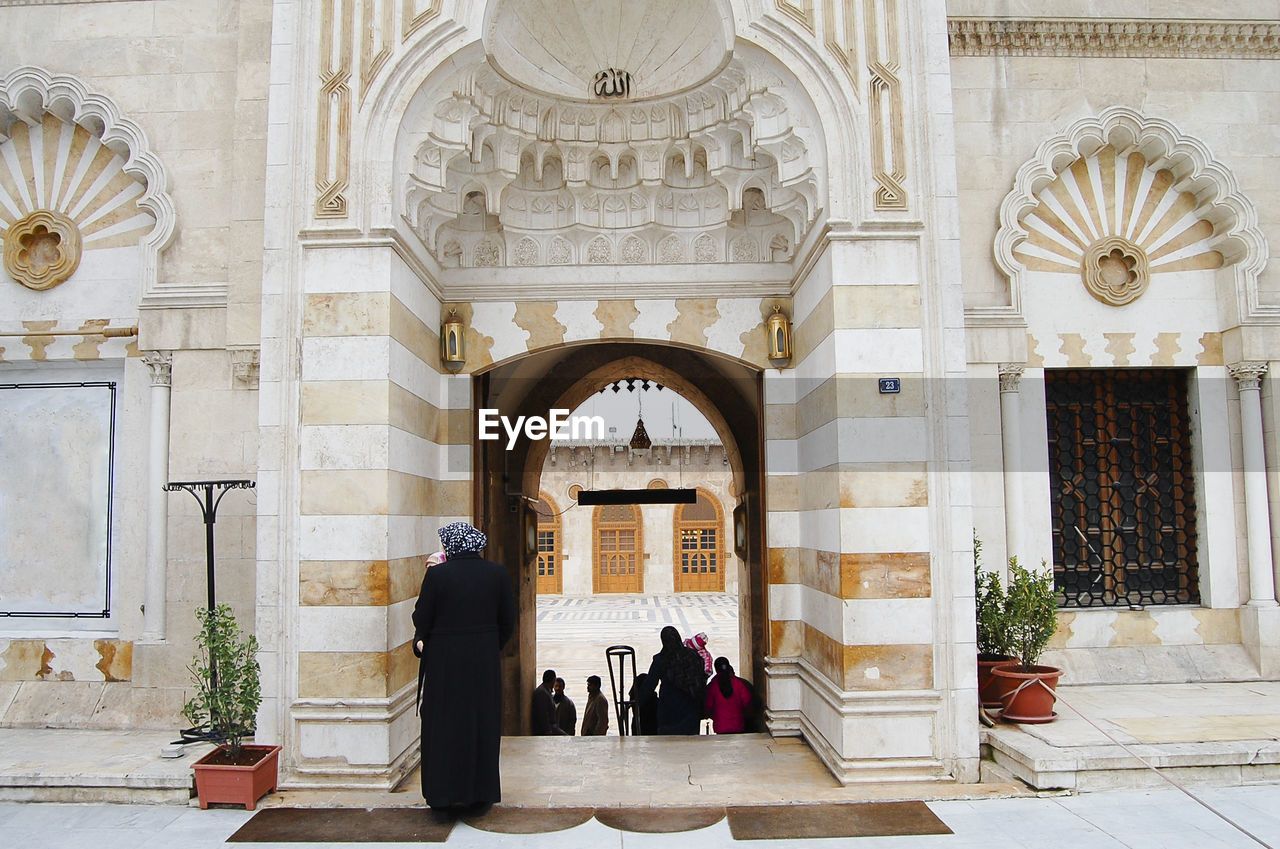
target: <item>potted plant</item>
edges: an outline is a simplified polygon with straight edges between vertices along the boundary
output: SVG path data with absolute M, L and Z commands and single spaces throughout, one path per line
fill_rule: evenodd
M 189 668 L 197 694 L 183 707 L 183 715 L 194 727 L 206 730 L 206 737 L 219 745 L 192 765 L 201 809 L 212 803 L 243 804 L 247 810 L 254 810 L 257 800 L 277 787 L 279 746 L 244 744 L 244 738 L 253 733 L 256 714 L 261 701 L 260 668 L 256 658 L 258 644 L 255 636 L 243 634 L 229 605 L 219 604 L 213 609 L 199 608 L 196 613 L 201 625 L 195 658 Z
M 1004 682 L 1003 687 L 1001 718 L 1016 722 L 1049 722 L 1057 716 L 1052 710 L 1056 697 L 1053 691 L 1062 671 L 1054 667 L 1036 665 L 1056 629 L 1057 621 L 1057 607 L 1052 574 L 1046 567 L 1036 571 L 1025 568 L 1014 557 L 1009 560 L 1010 574 L 1005 596 L 1004 613 L 1008 645 L 1018 661 L 993 668 L 993 677 Z
M 1005 619 L 1005 594 L 998 574 L 981 569 L 981 541 L 975 533 L 973 541 L 974 549 L 975 599 L 977 635 L 978 691 L 980 703 L 986 708 L 1001 708 L 1001 703 L 997 682 L 992 675 L 992 670 L 995 666 L 1016 660 L 1009 652 Z

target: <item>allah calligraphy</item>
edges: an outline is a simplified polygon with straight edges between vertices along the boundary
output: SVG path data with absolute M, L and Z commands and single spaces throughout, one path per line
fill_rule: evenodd
M 630 96 L 631 74 L 626 71 L 614 68 L 608 68 L 595 73 L 593 81 L 593 92 L 595 96 L 603 98 L 616 97 L 626 98 Z

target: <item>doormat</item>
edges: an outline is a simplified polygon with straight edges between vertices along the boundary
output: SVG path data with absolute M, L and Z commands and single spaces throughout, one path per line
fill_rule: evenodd
M 228 838 L 226 842 L 267 843 L 346 843 L 411 842 L 445 843 L 454 823 L 436 823 L 427 808 L 392 808 L 370 809 L 338 808 L 267 808 L 259 811 L 243 826 Z
M 773 839 L 778 840 L 793 839 L 948 834 L 953 833 L 922 801 L 840 804 L 757 806 L 737 806 L 727 808 L 728 823 L 734 840 Z
M 591 819 L 594 809 L 589 807 L 579 808 L 526 808 L 494 806 L 482 815 L 464 818 L 464 822 L 470 827 L 487 832 L 509 834 L 534 834 L 561 831 L 580 825 Z
M 595 815 L 597 821 L 616 830 L 637 833 L 668 833 L 685 832 L 710 827 L 725 817 L 724 807 L 648 807 L 644 808 L 596 808 Z

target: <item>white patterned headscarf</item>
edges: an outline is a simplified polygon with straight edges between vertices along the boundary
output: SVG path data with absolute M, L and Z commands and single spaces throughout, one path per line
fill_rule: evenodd
M 485 534 L 466 522 L 455 522 L 440 528 L 438 533 L 447 557 L 451 559 L 460 554 L 478 552 L 485 548 L 487 544 L 487 538 Z

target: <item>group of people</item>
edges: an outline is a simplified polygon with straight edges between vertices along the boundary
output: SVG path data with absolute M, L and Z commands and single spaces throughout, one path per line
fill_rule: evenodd
M 557 676 L 554 670 L 548 669 L 543 672 L 542 683 L 534 690 L 531 713 L 532 735 L 537 736 L 574 736 L 577 722 L 576 704 L 565 694 L 565 680 Z M 601 691 L 601 678 L 595 674 L 586 678 L 588 697 L 584 711 L 581 729 L 581 736 L 601 736 L 606 734 L 609 728 L 608 703 Z
M 507 567 L 481 556 L 488 542 L 484 533 L 463 521 L 439 528 L 443 551 L 429 558 L 413 614 L 413 652 L 419 658 L 418 695 L 421 720 L 422 794 L 437 819 L 480 813 L 501 799 L 499 768 L 502 721 L 501 651 L 516 629 L 517 606 Z M 661 632 L 662 650 L 654 656 L 647 674 L 637 676 L 629 695 L 635 707 L 632 734 L 698 734 L 702 717 L 710 717 L 716 734 L 752 731 L 757 702 L 748 682 L 736 676 L 727 658 L 719 657 L 711 665 L 704 634 L 684 645 L 676 628 L 667 625 Z M 546 670 L 532 702 L 534 734 L 574 735 L 577 709 L 553 670 Z M 598 675 L 587 677 L 588 696 L 581 727 L 582 736 L 605 735 L 609 727 L 608 706 Z
M 633 707 L 632 734 L 697 735 L 704 717 L 711 719 L 715 734 L 741 733 L 755 730 L 758 722 L 758 701 L 749 682 L 738 676 L 727 658 L 718 656 L 712 663 L 704 633 L 683 642 L 675 626 L 666 626 L 660 631 L 661 651 L 654 655 L 648 671 L 637 676 L 628 694 Z

